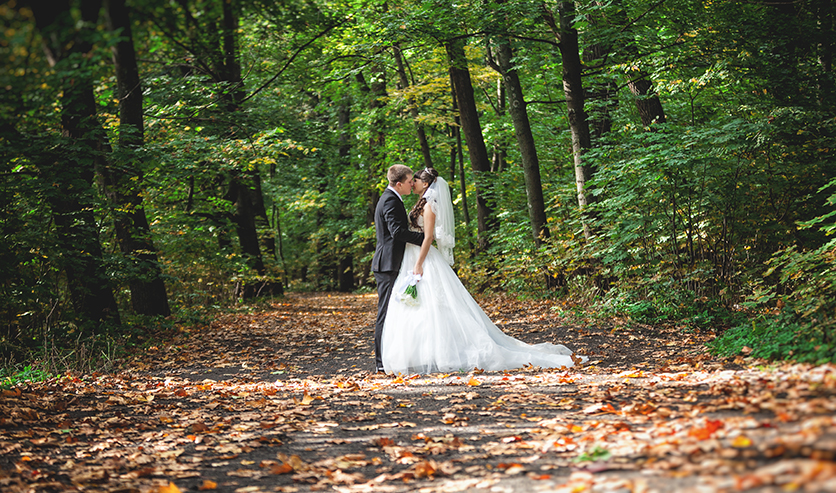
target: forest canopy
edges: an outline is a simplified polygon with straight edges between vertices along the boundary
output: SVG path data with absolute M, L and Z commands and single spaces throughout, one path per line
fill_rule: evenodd
M 828 0 L 782 2 L 677 0 L 406 2 L 222 0 L 11 0 L 1 5 L 0 189 L 0 353 L 6 366 L 37 359 L 69 363 L 107 347 L 139 344 L 159 325 L 187 323 L 204 310 L 292 291 L 372 290 L 373 212 L 389 166 L 434 167 L 450 182 L 457 216 L 456 272 L 473 292 L 500 291 L 523 296 L 563 297 L 573 306 L 642 323 L 673 323 L 687 330 L 710 328 L 724 334 L 714 344 L 718 352 L 815 361 L 836 361 L 836 239 L 836 82 L 832 65 L 836 39 L 836 7 Z

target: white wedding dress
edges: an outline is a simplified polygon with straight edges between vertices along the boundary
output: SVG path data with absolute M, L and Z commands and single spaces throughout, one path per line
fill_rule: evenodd
M 387 373 L 422 374 L 475 369 L 496 370 L 520 368 L 529 364 L 546 368 L 570 367 L 574 365 L 571 350 L 565 346 L 548 343 L 530 345 L 504 334 L 487 316 L 466 289 L 448 263 L 453 261 L 451 251 L 444 254 L 432 245 L 423 264 L 423 277 L 417 284 L 417 297 L 406 304 L 397 290 L 403 287 L 420 253 L 420 246 L 407 244 L 399 275 L 389 305 L 382 336 L 381 349 L 384 367 Z M 423 215 L 418 223 L 423 226 Z M 586 361 L 585 356 L 576 361 Z M 432 206 L 437 204 L 427 201 Z

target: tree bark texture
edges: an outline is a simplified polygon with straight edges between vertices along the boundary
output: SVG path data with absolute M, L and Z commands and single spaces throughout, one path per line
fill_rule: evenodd
M 492 209 L 485 196 L 486 188 L 485 177 L 490 171 L 490 164 L 483 136 L 475 101 L 474 93 L 464 49 L 464 40 L 452 40 L 445 45 L 450 65 L 449 71 L 452 85 L 458 101 L 461 126 L 467 146 L 476 185 L 477 227 L 479 248 L 485 250 L 489 245 L 488 234 L 496 227 Z
M 505 87 L 508 101 L 508 109 L 514 126 L 516 139 L 520 150 L 523 168 L 528 208 L 533 237 L 537 246 L 541 246 L 542 240 L 550 236 L 547 225 L 541 179 L 539 161 L 518 73 L 513 65 L 513 49 L 510 43 L 510 39 L 504 39 L 497 45 L 497 59 Z

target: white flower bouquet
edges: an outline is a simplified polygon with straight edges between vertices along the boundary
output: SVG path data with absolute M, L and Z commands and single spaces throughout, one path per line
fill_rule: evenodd
M 407 275 L 400 279 L 394 288 L 395 290 L 396 299 L 407 306 L 418 306 L 419 304 L 417 289 L 417 284 L 421 279 L 421 275 L 414 274 L 413 271 L 408 271 Z

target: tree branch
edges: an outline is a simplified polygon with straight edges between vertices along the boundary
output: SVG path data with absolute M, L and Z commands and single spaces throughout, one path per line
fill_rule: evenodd
M 279 72 L 270 79 L 255 90 L 249 95 L 241 100 L 239 103 L 243 103 L 250 99 L 276 81 L 296 58 L 303 51 L 315 41 L 324 36 L 333 29 L 349 21 L 349 18 L 342 21 L 326 28 L 326 29 L 315 36 L 298 48 L 286 62 Z

